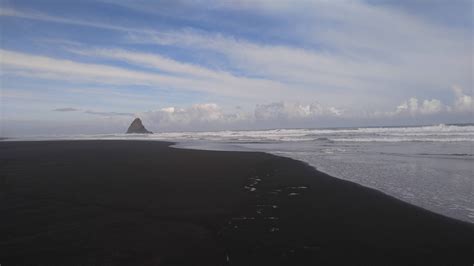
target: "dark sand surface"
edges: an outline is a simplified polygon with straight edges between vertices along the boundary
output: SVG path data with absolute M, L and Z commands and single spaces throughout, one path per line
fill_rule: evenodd
M 474 225 L 438 215 L 410 205 L 373 190 L 323 174 L 298 161 L 259 153 L 198 151 L 168 148 L 169 143 L 140 141 L 55 141 L 51 142 L 0 142 L 0 262 L 1 266 L 16 265 L 279 265 L 472 265 L 474 261 Z

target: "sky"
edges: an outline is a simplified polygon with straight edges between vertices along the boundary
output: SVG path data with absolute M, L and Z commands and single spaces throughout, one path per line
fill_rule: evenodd
M 115 0 L 75 1 L 43 0 L 0 0 L 0 97 L 0 135 L 4 137 L 22 135 L 123 133 L 134 117 L 140 117 L 148 129 L 155 131 L 200 131 L 279 128 L 302 128 L 406 125 L 473 122 L 473 36 L 473 0 L 313 0 L 237 0 L 233 1 L 203 0 L 187 1 Z

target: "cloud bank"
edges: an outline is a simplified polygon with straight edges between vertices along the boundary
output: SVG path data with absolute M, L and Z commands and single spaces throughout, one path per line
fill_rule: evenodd
M 353 123 L 367 123 L 363 125 L 395 125 L 390 123 L 404 120 L 406 124 L 417 123 L 425 121 L 428 123 L 432 122 L 443 123 L 442 119 L 455 116 L 463 118 L 463 122 L 468 122 L 472 119 L 474 110 L 471 96 L 465 94 L 459 86 L 452 86 L 455 97 L 454 101 L 451 105 L 443 104 L 439 99 L 419 99 L 412 97 L 404 101 L 390 111 L 386 112 L 376 111 L 368 113 L 359 113 L 323 105 L 317 102 L 306 104 L 294 102 L 277 102 L 256 105 L 253 112 L 246 112 L 239 109 L 225 112 L 219 105 L 214 103 L 196 104 L 186 108 L 171 107 L 135 114 L 140 117 L 156 131 L 171 131 L 175 130 L 188 131 L 200 131 L 234 129 L 259 129 L 280 127 L 296 127 L 347 126 Z M 442 120 L 435 120 L 440 116 Z
M 234 130 L 264 129 L 275 128 L 302 128 L 363 126 L 382 126 L 439 123 L 450 121 L 465 123 L 472 122 L 474 111 L 472 96 L 465 94 L 461 87 L 454 85 L 452 89 L 455 98 L 451 104 L 445 104 L 437 99 L 420 99 L 412 97 L 404 101 L 390 111 L 383 111 L 359 112 L 351 110 L 345 110 L 315 102 L 305 104 L 296 102 L 274 102 L 266 104 L 257 104 L 251 112 L 238 107 L 226 109 L 215 103 L 194 104 L 186 107 L 171 106 L 143 112 L 131 113 L 95 111 L 94 110 L 68 107 L 54 109 L 55 112 L 68 113 L 81 113 L 100 117 L 100 119 L 89 119 L 78 122 L 60 122 L 64 126 L 59 133 L 70 134 L 82 127 L 81 132 L 90 133 L 113 133 L 122 132 L 135 117 L 140 117 L 148 128 L 156 132 L 189 131 Z M 58 125 L 53 121 L 46 121 L 47 127 L 37 130 L 36 126 L 41 127 L 45 125 L 32 121 L 5 121 L 3 135 L 14 135 L 26 128 L 34 134 L 58 133 Z

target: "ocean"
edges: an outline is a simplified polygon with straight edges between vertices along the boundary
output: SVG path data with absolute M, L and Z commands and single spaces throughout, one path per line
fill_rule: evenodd
M 29 138 L 30 140 L 53 139 L 132 139 L 163 140 L 175 142 L 177 148 L 238 151 L 260 151 L 304 161 L 318 170 L 338 178 L 354 182 L 367 187 L 373 188 L 391 196 L 443 215 L 474 223 L 474 125 L 442 125 L 403 127 L 379 127 L 323 129 L 281 129 L 246 131 L 186 132 L 166 133 L 157 133 L 149 135 L 134 135 L 116 134 L 43 137 Z

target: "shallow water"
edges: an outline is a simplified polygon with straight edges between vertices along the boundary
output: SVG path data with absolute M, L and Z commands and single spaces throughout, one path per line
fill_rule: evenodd
M 122 134 L 108 135 L 55 137 L 54 139 L 126 139 L 167 140 L 179 143 L 175 147 L 214 150 L 247 151 L 262 151 L 301 160 L 330 175 L 376 189 L 395 197 L 424 208 L 444 215 L 474 223 L 474 125 L 437 125 L 418 127 L 395 127 L 332 129 L 284 129 L 253 131 L 189 132 L 169 133 L 161 133 L 149 135 L 128 135 Z

